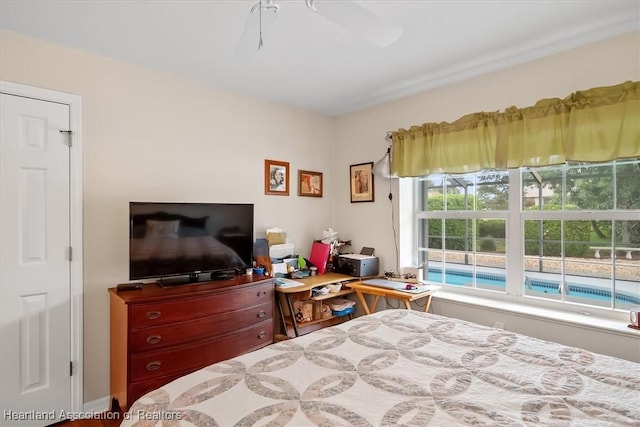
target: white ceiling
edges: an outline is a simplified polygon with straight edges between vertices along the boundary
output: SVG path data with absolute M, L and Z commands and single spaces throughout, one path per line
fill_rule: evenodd
M 264 46 L 257 52 L 258 31 L 257 14 L 249 21 L 250 9 L 259 0 L 0 0 L 0 27 L 188 77 L 217 86 L 296 106 L 330 116 L 341 115 L 404 96 L 625 33 L 640 30 L 640 0 L 448 0 L 395 0 L 355 1 L 356 4 L 404 30 L 401 36 L 394 44 L 381 48 L 306 7 L 304 0 L 275 0 L 280 6 L 279 13 L 263 12 Z M 317 0 L 318 10 L 325 1 L 340 12 L 347 0 Z M 240 43 L 246 26 L 253 46 Z

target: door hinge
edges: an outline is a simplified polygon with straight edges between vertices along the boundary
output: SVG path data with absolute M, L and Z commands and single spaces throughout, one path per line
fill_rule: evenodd
M 70 361 L 69 368 L 69 375 L 72 376 L 73 374 L 73 363 L 74 362 Z
M 72 261 L 73 252 L 72 251 L 72 247 L 70 247 L 72 246 L 68 247 L 69 259 L 69 261 Z
M 60 130 L 61 133 L 64 133 L 68 135 L 68 138 L 67 143 L 69 147 L 72 147 L 72 140 L 71 135 L 72 137 L 72 131 L 70 130 Z

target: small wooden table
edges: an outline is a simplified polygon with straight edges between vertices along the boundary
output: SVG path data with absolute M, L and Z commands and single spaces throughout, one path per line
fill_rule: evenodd
M 367 315 L 374 312 L 377 306 L 380 297 L 391 298 L 401 300 L 409 311 L 411 308 L 410 302 L 424 298 L 426 298 L 424 305 L 424 311 L 427 312 L 430 305 L 432 293 L 439 288 L 433 286 L 427 291 L 419 293 L 415 293 L 405 292 L 397 290 L 369 285 L 359 282 L 349 283 L 348 286 L 355 291 Z M 370 309 L 365 299 L 364 295 L 370 295 L 374 296 L 372 307 L 374 309 Z

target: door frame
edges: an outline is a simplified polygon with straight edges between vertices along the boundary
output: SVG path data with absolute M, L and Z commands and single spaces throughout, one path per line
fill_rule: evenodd
M 69 160 L 70 196 L 70 244 L 73 249 L 72 261 L 70 265 L 70 309 L 71 347 L 70 352 L 73 364 L 71 380 L 71 411 L 80 413 L 83 409 L 83 266 L 83 172 L 82 114 L 82 100 L 81 96 L 4 81 L 0 81 L 0 93 L 19 96 L 68 105 L 72 143 Z

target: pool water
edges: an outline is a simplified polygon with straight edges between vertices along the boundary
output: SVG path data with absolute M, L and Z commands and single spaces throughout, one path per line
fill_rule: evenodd
M 452 270 L 447 270 L 444 283 L 455 285 L 467 285 L 472 283 L 472 274 L 467 272 Z M 479 272 L 476 276 L 476 283 L 480 285 L 490 285 L 504 288 L 506 285 L 505 279 L 497 275 L 486 275 Z M 429 270 L 428 280 L 434 282 L 443 283 L 442 279 L 443 275 L 441 271 L 437 270 Z
M 473 281 L 473 275 L 471 272 L 456 270 L 446 270 L 443 281 L 443 272 L 439 269 L 429 269 L 428 280 L 432 282 L 462 286 L 467 285 L 471 285 Z M 607 301 L 611 300 L 611 291 L 591 288 L 581 284 L 568 283 L 569 296 L 587 298 L 603 301 Z M 503 290 L 506 288 L 506 277 L 496 274 L 476 273 L 476 285 L 494 286 Z M 547 293 L 559 293 L 559 282 L 545 281 L 537 279 L 531 279 L 529 283 L 528 289 L 538 292 Z M 640 298 L 633 296 L 622 294 L 618 292 L 615 299 L 620 302 L 640 305 Z

